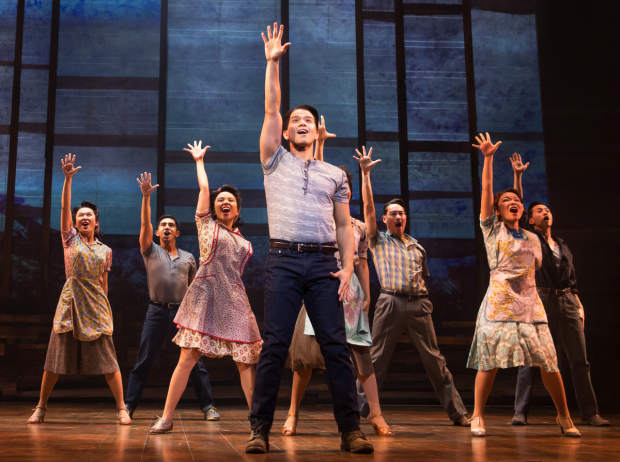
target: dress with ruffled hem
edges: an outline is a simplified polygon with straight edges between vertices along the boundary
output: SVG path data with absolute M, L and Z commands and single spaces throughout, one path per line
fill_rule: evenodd
M 255 364 L 258 362 L 263 342 L 262 340 L 250 343 L 245 343 L 226 340 L 214 337 L 182 327 L 178 327 L 178 332 L 173 339 L 174 343 L 183 348 L 188 348 L 197 349 L 203 355 L 212 358 L 220 358 L 226 356 L 232 356 L 234 361 L 246 364 Z
M 466 367 L 485 371 L 497 368 L 508 368 L 521 366 L 536 367 L 541 367 L 550 372 L 558 372 L 556 351 L 547 323 L 495 322 L 488 321 L 485 316 L 486 306 L 486 296 L 478 313 L 475 333 Z

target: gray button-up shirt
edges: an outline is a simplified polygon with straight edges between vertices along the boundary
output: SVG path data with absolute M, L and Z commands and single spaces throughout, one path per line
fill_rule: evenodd
M 173 258 L 161 247 L 153 242 L 151 246 L 143 256 L 146 268 L 150 299 L 154 301 L 161 302 L 180 303 L 183 299 L 187 290 L 189 280 L 195 277 L 197 269 L 195 260 L 192 254 L 177 248 L 177 255 Z
M 334 202 L 348 203 L 348 184 L 344 171 L 330 164 L 313 159 L 305 162 L 280 146 L 266 165 L 262 162 L 264 174 L 264 184 L 266 196 L 270 238 L 294 242 L 311 243 L 336 243 L 336 235 L 333 218 Z

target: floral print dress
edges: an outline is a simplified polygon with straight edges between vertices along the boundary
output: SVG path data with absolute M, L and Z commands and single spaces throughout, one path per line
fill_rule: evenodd
M 174 321 L 179 330 L 173 341 L 181 347 L 198 349 L 200 353 L 209 357 L 222 357 L 230 354 L 237 363 L 254 364 L 258 361 L 263 342 L 242 281 L 243 271 L 253 252 L 251 244 L 237 231 L 231 231 L 214 219 L 209 211 L 196 214 L 200 252 L 200 267 L 181 304 Z
M 542 367 L 549 372 L 558 372 L 556 351 L 547 323 L 546 313 L 536 290 L 535 277 L 535 270 L 541 266 L 542 254 L 539 241 L 533 233 L 523 230 L 523 238 L 515 238 L 504 223 L 497 221 L 497 214 L 493 214 L 485 220 L 481 220 L 481 226 L 484 237 L 488 260 L 491 271 L 489 288 L 478 313 L 476 328 L 467 366 L 482 371 L 521 366 Z

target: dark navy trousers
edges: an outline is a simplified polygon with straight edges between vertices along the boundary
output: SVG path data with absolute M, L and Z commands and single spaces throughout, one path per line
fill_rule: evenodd
M 153 363 L 166 338 L 171 342 L 171 338 L 176 334 L 177 329 L 173 321 L 179 309 L 170 309 L 149 305 L 142 333 L 137 362 L 130 374 L 125 401 L 126 409 L 135 411 L 140 401 L 147 378 Z M 200 358 L 190 373 L 190 377 L 200 405 L 201 411 L 205 412 L 215 404 L 211 394 L 209 375 Z
M 286 249 L 269 248 L 266 265 L 263 344 L 260 359 L 256 368 L 255 383 L 250 421 L 253 429 L 261 428 L 267 430 L 271 429 L 283 369 L 287 358 L 297 318 L 303 301 L 315 332 L 317 341 L 325 360 L 327 382 L 331 393 L 335 418 L 340 433 L 359 429 L 359 414 L 356 396 L 355 377 L 346 340 L 343 306 L 338 300 L 339 280 L 329 275 L 339 271 L 334 254 L 304 253 Z

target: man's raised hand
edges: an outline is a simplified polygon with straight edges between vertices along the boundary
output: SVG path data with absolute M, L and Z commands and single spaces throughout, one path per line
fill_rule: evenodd
M 273 34 L 269 25 L 267 31 L 268 36 L 266 37 L 264 33 L 261 34 L 265 45 L 265 53 L 267 61 L 271 61 L 278 62 L 280 58 L 284 55 L 291 43 L 281 44 L 284 26 L 281 25 L 278 32 L 278 26 L 275 22 L 273 28 Z
M 198 144 L 195 140 L 193 147 L 192 145 L 188 143 L 188 145 L 190 149 L 184 148 L 184 151 L 190 152 L 192 155 L 195 161 L 199 161 L 203 159 L 206 152 L 210 147 L 211 146 L 207 146 L 203 148 L 202 147 L 202 142 L 201 140 Z
M 372 161 L 371 157 L 373 149 L 372 146 L 367 155 L 365 146 L 362 146 L 363 155 L 358 149 L 356 152 L 359 157 L 353 156 L 359 163 L 361 168 L 362 172 L 370 172 L 375 165 L 381 162 L 380 158 L 379 160 Z
M 494 155 L 499 146 L 502 142 L 500 141 L 495 144 L 492 144 L 488 131 L 485 138 L 484 134 L 480 133 L 479 135 L 475 137 L 479 144 L 479 145 L 472 144 L 473 147 L 478 148 L 482 152 L 485 157 L 490 157 Z
M 524 172 L 528 167 L 530 163 L 529 162 L 524 165 L 522 162 L 521 156 L 517 153 L 514 153 L 510 159 L 512 166 L 514 172 L 519 175 L 524 173 Z
M 62 169 L 64 174 L 67 179 L 72 177 L 81 167 L 74 168 L 74 165 L 76 156 L 70 153 L 65 156 L 64 160 L 61 158 Z
M 160 185 L 152 185 L 151 178 L 151 174 L 146 172 L 143 174 L 141 174 L 141 178 L 137 180 L 140 186 L 142 192 L 144 196 L 150 196 Z
M 336 135 L 331 133 L 327 132 L 325 124 L 324 118 L 322 115 L 321 118 L 319 125 L 319 141 L 325 141 L 326 139 L 336 137 Z

